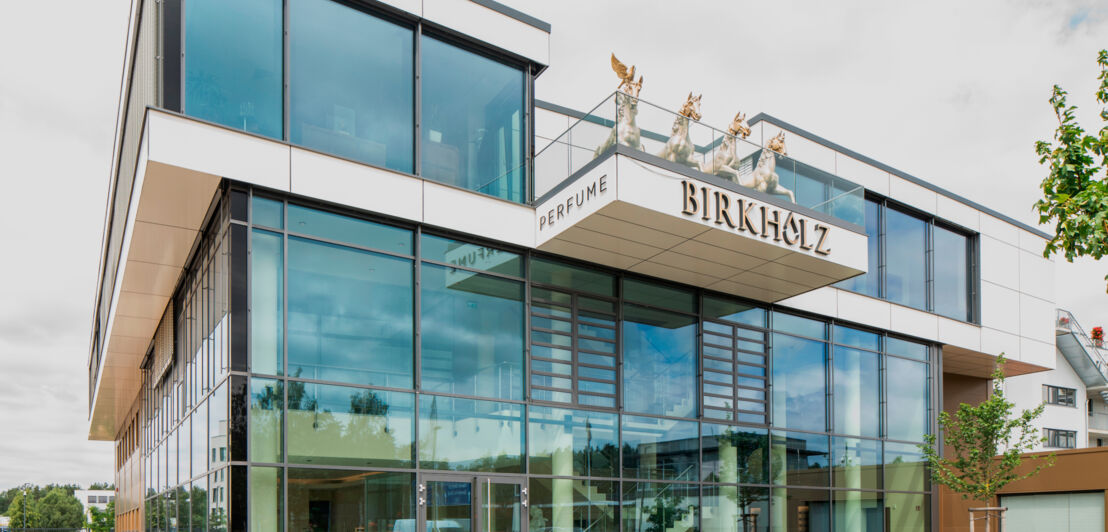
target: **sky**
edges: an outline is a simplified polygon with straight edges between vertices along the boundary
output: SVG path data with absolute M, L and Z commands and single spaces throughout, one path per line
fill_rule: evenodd
M 1069 90 L 1086 129 L 1100 129 L 1094 98 L 1097 49 L 1108 47 L 1108 9 L 1102 1 L 993 0 L 912 2 L 775 2 L 502 0 L 506 4 L 552 23 L 551 66 L 536 82 L 536 97 L 583 111 L 593 107 L 616 87 L 609 63 L 611 51 L 645 75 L 643 99 L 677 109 L 689 91 L 703 93 L 703 122 L 724 129 L 735 112 L 766 112 L 846 147 L 1033 225 L 1038 221 L 1031 209 L 1045 173 L 1033 151 L 1035 140 L 1048 140 L 1057 123 L 1047 102 L 1054 82 Z M 112 444 L 87 441 L 87 364 L 91 323 L 130 0 L 66 1 L 6 0 L 0 7 L 0 245 L 5 252 L 0 263 L 0 489 L 24 483 L 89 483 L 113 480 Z M 1108 300 L 1103 279 L 1108 262 L 1057 260 L 1055 280 L 1057 305 L 1072 311 L 1085 328 L 1108 324 Z

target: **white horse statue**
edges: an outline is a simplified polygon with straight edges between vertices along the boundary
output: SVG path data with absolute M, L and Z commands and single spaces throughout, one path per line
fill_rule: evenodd
M 689 119 L 696 120 L 701 119 L 700 108 L 701 95 L 694 97 L 690 91 L 685 103 L 680 110 L 673 124 L 670 138 L 658 156 L 669 161 L 685 165 L 700 170 L 700 164 L 693 158 L 695 150 L 689 134 Z
M 713 174 L 735 182 L 739 181 L 739 170 L 740 160 L 736 152 L 738 137 L 746 138 L 752 133 L 746 122 L 746 116 L 738 112 L 728 128 L 728 134 L 723 137 L 718 148 L 713 155 L 713 159 L 701 169 L 706 173 Z
M 597 157 L 617 144 L 624 145 L 638 150 L 642 150 L 640 130 L 635 121 L 637 113 L 638 95 L 642 88 L 643 78 L 640 74 L 638 81 L 633 80 L 635 69 L 634 65 L 629 69 L 612 54 L 611 59 L 612 67 L 621 81 L 616 94 L 616 119 L 609 136 L 594 152 L 594 157 Z
M 777 154 L 787 155 L 783 131 L 768 141 L 767 149 L 763 149 L 755 169 L 748 180 L 740 184 L 746 187 L 766 193 L 785 196 L 791 202 L 795 202 L 795 196 L 793 192 L 779 185 L 779 178 L 775 171 Z

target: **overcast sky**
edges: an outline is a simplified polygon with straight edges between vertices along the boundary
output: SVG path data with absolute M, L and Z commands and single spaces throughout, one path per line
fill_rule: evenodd
M 589 109 L 613 90 L 616 81 L 607 61 L 611 51 L 646 75 L 642 98 L 676 109 L 690 90 L 703 94 L 703 121 L 722 128 L 736 111 L 765 112 L 1030 224 L 1038 221 L 1031 211 L 1044 171 L 1033 152 L 1034 141 L 1049 138 L 1056 123 L 1047 102 L 1053 82 L 1070 90 L 1085 127 L 1099 130 L 1094 99 L 1097 49 L 1108 47 L 1108 10 L 1102 1 L 845 2 L 539 1 L 511 0 L 505 3 L 552 23 L 551 66 L 537 81 L 537 97 L 577 109 Z M 112 444 L 87 441 L 88 342 L 130 0 L 65 1 L 7 0 L 0 7 L 0 250 L 0 489 L 23 483 L 112 481 Z M 1108 262 L 1068 264 L 1061 260 L 1056 269 L 1057 305 L 1074 311 L 1084 327 L 1108 324 L 1108 303 L 1103 278 Z

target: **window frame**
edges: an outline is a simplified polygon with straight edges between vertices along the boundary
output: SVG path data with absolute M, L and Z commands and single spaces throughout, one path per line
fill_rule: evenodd
M 1076 397 L 1076 389 L 1072 388 L 1043 384 L 1043 400 L 1045 404 L 1073 408 L 1077 408 Z
M 1071 430 L 1048 428 L 1043 429 L 1045 434 L 1044 439 L 1045 439 L 1044 446 L 1049 448 L 1068 449 L 1073 449 L 1077 448 L 1077 431 Z M 1071 445 L 1063 445 L 1068 443 Z

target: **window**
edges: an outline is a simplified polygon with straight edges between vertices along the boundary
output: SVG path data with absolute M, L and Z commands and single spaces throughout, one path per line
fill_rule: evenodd
M 289 48 L 291 68 L 289 74 L 290 109 L 290 142 L 325 152 L 407 173 L 414 173 L 414 31 L 330 0 L 295 0 L 289 3 Z
M 1076 448 L 1076 431 L 1072 431 L 1046 428 L 1044 429 L 1045 437 L 1045 446 L 1057 448 Z
M 531 340 L 531 372 L 532 398 L 539 400 L 576 403 L 609 408 L 616 408 L 617 356 L 616 302 L 549 289 L 534 287 L 532 291 Z
M 413 434 L 414 398 L 413 394 L 359 388 L 290 382 L 288 394 L 287 425 L 289 462 L 346 466 L 411 467 Z
M 702 397 L 703 417 L 748 423 L 767 424 L 767 379 L 766 332 L 723 321 L 709 321 L 706 317 L 702 322 Z M 726 301 L 713 299 L 712 308 L 724 307 Z
M 691 316 L 628 304 L 623 306 L 623 384 L 624 408 L 630 412 L 661 414 L 676 417 L 695 417 L 697 412 L 696 389 L 696 319 Z
M 777 427 L 824 432 L 826 428 L 826 379 L 827 345 L 821 342 L 775 333 L 773 337 L 773 364 L 772 377 L 773 425 Z
M 1069 388 L 1059 387 L 1048 385 L 1043 385 L 1044 398 L 1044 402 L 1048 404 L 1076 407 L 1076 390 Z
M 963 321 L 976 321 L 973 302 L 974 298 L 976 267 L 974 236 L 950 227 L 938 219 L 909 211 L 883 199 L 868 197 L 866 201 L 865 227 L 868 240 L 868 266 L 866 274 L 837 283 L 837 287 Z

